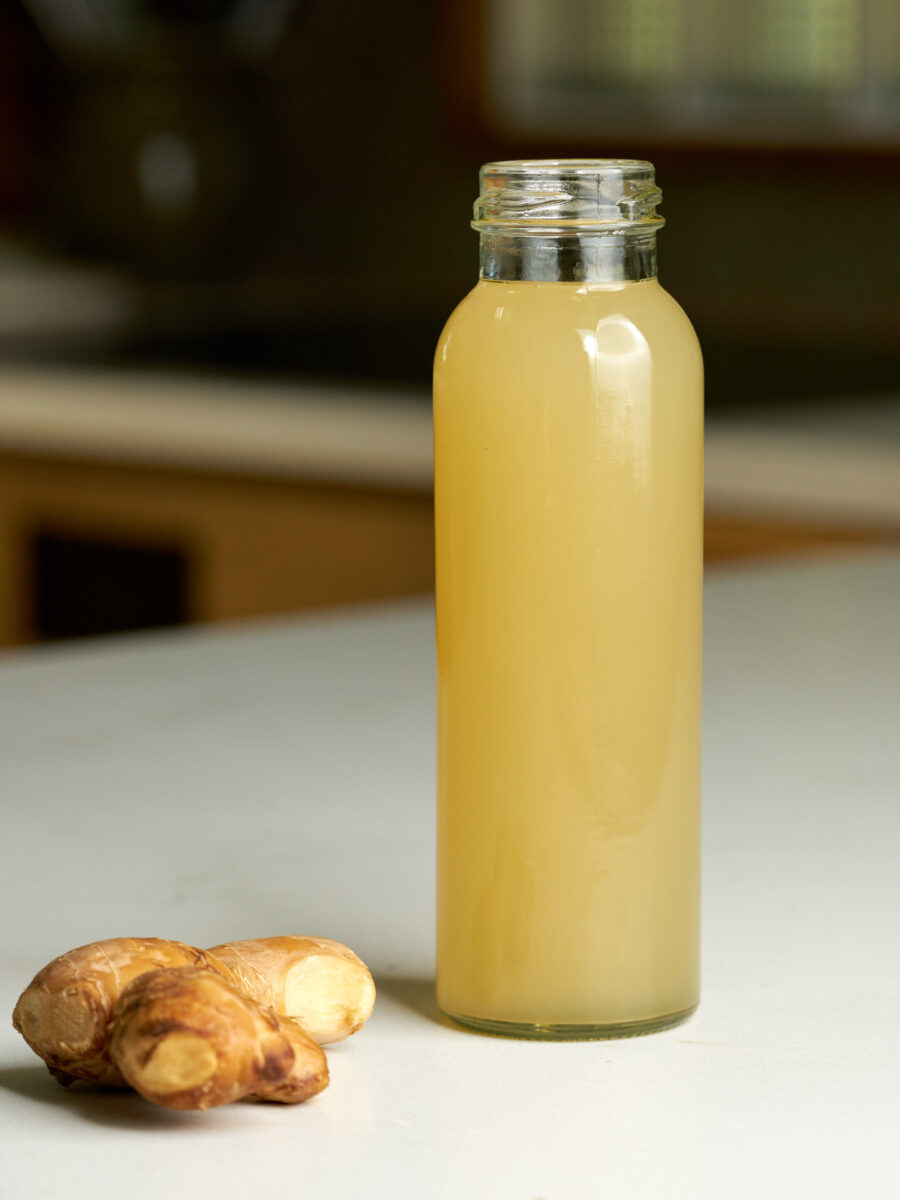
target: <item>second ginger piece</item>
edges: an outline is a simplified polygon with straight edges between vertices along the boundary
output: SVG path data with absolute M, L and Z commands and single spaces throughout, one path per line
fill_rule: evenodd
M 230 1103 L 246 1096 L 292 1104 L 308 1099 L 328 1086 L 328 1071 L 324 1050 L 308 1036 L 297 1022 L 262 1006 L 216 971 L 205 967 L 182 967 L 152 971 L 136 978 L 119 997 L 110 1026 L 110 1054 L 125 1080 L 149 1101 L 174 1109 L 201 1110 Z

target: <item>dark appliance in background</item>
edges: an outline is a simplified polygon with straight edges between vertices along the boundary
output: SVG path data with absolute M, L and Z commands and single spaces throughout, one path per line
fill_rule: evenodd
M 0 89 L 0 120 L 9 132 L 0 155 L 0 221 L 21 233 L 44 261 L 111 268 L 132 289 L 117 337 L 80 351 L 105 357 L 334 374 L 426 379 L 441 319 L 459 290 L 456 281 L 429 283 L 420 251 L 428 236 L 409 237 L 418 292 L 389 277 L 394 229 L 384 223 L 396 201 L 394 173 L 405 155 L 413 162 L 402 185 L 421 198 L 422 153 L 408 154 L 408 143 L 433 145 L 421 101 L 429 85 L 426 51 L 431 34 L 426 5 L 415 20 L 391 21 L 382 8 L 354 0 L 344 5 L 300 0 L 5 0 L 0 8 L 0 66 L 13 65 Z
M 199 273 L 227 274 L 250 257 L 265 230 L 278 183 L 278 121 L 269 108 L 267 65 L 300 6 L 292 0 L 142 0 L 23 0 L 5 12 L 4 44 L 20 93 L 17 105 L 29 142 L 25 164 L 38 214 L 68 251 L 103 257 L 150 277 L 192 278 Z

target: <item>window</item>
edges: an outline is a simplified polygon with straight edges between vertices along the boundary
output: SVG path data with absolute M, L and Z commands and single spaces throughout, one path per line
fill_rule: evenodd
M 486 0 L 488 100 L 492 121 L 514 134 L 565 134 L 578 139 L 637 138 L 721 144 L 900 147 L 900 3 L 896 0 Z

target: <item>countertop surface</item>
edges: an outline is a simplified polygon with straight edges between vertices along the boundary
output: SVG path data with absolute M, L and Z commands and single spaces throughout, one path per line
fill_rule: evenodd
M 345 940 L 370 963 L 380 989 L 370 1025 L 329 1053 L 332 1083 L 325 1093 L 300 1107 L 241 1104 L 203 1114 L 157 1110 L 133 1094 L 56 1084 L 5 1020 L 0 1038 L 0 1194 L 4 1199 L 304 1195 L 318 1199 L 513 1200 L 895 1197 L 900 1191 L 900 991 L 898 850 L 900 846 L 900 557 L 887 555 L 713 575 L 706 592 L 704 992 L 697 1016 L 676 1030 L 620 1042 L 542 1044 L 483 1037 L 442 1021 L 433 1002 L 433 721 L 432 614 L 424 604 L 386 606 L 331 616 L 151 635 L 8 653 L 0 659 L 0 791 L 3 837 L 0 1001 L 8 1014 L 30 975 L 57 953 L 87 941 L 114 935 L 160 935 L 200 944 L 276 932 L 311 932 Z

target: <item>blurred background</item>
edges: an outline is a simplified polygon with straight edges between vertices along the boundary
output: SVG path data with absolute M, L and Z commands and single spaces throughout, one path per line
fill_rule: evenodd
M 898 542 L 900 511 L 900 6 L 893 0 L 343 0 L 0 0 L 0 645 L 278 612 L 427 592 L 432 581 L 430 368 L 442 321 L 476 279 L 477 241 L 468 224 L 479 163 L 493 158 L 622 155 L 653 159 L 665 195 L 660 277 L 696 323 L 708 367 L 707 560 L 712 568 L 785 555 L 833 553 Z

